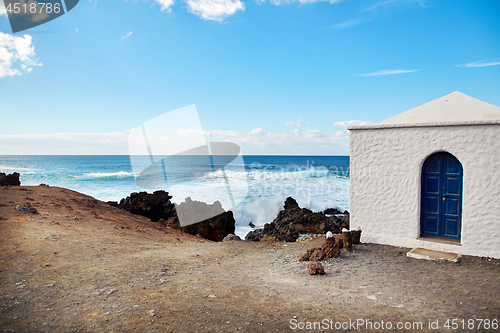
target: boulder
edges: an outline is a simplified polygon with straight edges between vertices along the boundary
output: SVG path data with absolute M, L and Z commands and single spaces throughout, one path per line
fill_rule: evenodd
M 227 234 L 229 235 L 225 236 L 223 240 L 224 242 L 229 241 L 241 241 L 241 238 L 238 236 L 234 234 Z
M 325 214 L 331 215 L 336 214 L 342 214 L 342 212 L 336 208 L 328 208 L 322 212 Z
M 325 274 L 324 269 L 321 263 L 320 263 L 316 261 L 308 264 L 307 269 L 307 273 L 310 275 Z
M 207 239 L 214 241 L 222 241 L 224 237 L 235 232 L 235 222 L 232 211 L 225 211 L 218 200 L 210 205 L 206 203 L 192 200 L 188 197 L 180 206 L 182 205 L 183 211 L 191 211 L 202 216 L 206 216 L 208 213 L 213 214 L 217 213 L 219 214 L 203 221 L 182 227 L 177 216 L 167 219 L 165 223 L 167 226 L 194 235 L 199 235 Z
M 255 230 L 249 233 L 246 238 L 248 240 L 257 240 L 265 236 L 273 236 L 277 238 L 281 241 L 294 242 L 299 238 L 300 234 L 324 234 L 328 231 L 335 233 L 340 233 L 343 228 L 349 228 L 349 214 L 339 217 L 334 215 L 328 216 L 321 212 L 314 212 L 305 208 L 300 208 L 297 202 L 291 197 L 287 197 L 284 204 L 284 209 L 279 212 L 277 217 L 270 223 L 266 223 L 262 230 Z
M 156 222 L 161 218 L 166 219 L 176 216 L 174 204 L 169 200 L 173 197 L 166 192 L 162 190 L 150 194 L 146 192 L 133 193 L 129 196 L 121 200 L 117 207 L 128 211 L 133 214 L 148 217 L 151 221 Z
M 182 227 L 181 228 L 175 205 L 169 200 L 173 197 L 167 192 L 160 190 L 151 194 L 146 192 L 133 193 L 129 196 L 121 200 L 116 207 L 126 210 L 133 214 L 147 217 L 154 222 L 160 222 L 168 227 L 182 231 L 189 234 L 198 235 L 207 239 L 215 241 L 222 241 L 226 235 L 235 233 L 235 220 L 231 211 L 226 212 L 218 201 L 210 205 L 203 202 L 194 201 L 189 197 L 179 205 L 183 212 L 189 212 L 194 215 L 190 216 L 194 221 L 198 217 L 209 215 L 214 217 L 196 223 Z M 115 202 L 108 202 L 109 205 L 115 206 Z
M 20 178 L 20 174 L 16 172 L 15 172 L 11 174 L 0 173 L 0 186 L 19 186 L 21 185 Z
M 245 240 L 248 241 L 260 241 L 261 238 L 265 237 L 264 229 L 260 228 L 249 232 L 245 237 Z

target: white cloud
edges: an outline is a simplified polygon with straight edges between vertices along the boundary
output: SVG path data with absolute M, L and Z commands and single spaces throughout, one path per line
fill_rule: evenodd
M 423 8 L 424 8 L 428 7 L 425 5 L 426 0 L 384 0 L 376 2 L 373 6 L 364 9 L 364 11 L 372 11 L 376 10 L 380 7 L 388 7 L 388 5 L 400 3 L 405 4 L 411 3 L 415 3 L 419 6 Z
M 361 76 L 379 76 L 390 75 L 406 73 L 410 73 L 419 71 L 422 69 L 414 69 L 410 70 L 400 69 L 396 69 L 392 70 L 383 70 L 371 73 L 359 74 Z
M 343 22 L 332 25 L 331 28 L 336 29 L 343 29 L 351 27 L 357 25 L 362 22 L 359 20 L 352 20 L 344 22 Z
M 276 133 L 268 132 L 261 128 L 256 128 L 249 131 L 210 131 L 206 132 L 207 138 L 211 141 L 223 141 L 235 143 L 239 145 L 243 154 L 305 154 L 312 155 L 317 154 L 322 155 L 349 154 L 349 134 L 346 130 L 337 131 L 301 130 L 297 128 L 283 133 Z
M 227 16 L 235 14 L 239 10 L 243 11 L 246 8 L 243 2 L 239 0 L 185 0 L 188 6 L 189 11 L 195 14 L 203 19 L 208 20 L 222 21 Z
M 288 121 L 288 120 L 285 122 L 286 126 L 292 126 L 297 128 L 301 128 L 302 124 L 307 125 L 312 124 L 309 122 L 304 122 L 303 119 L 300 119 L 296 121 Z
M 349 155 L 349 134 L 345 127 L 349 126 L 366 125 L 372 124 L 365 121 L 353 120 L 332 123 L 340 130 L 330 131 L 292 129 L 286 132 L 276 133 L 266 131 L 262 128 L 255 128 L 249 131 L 204 131 L 205 135 L 209 141 L 220 141 L 236 143 L 240 146 L 243 154 L 280 154 L 329 155 Z M 129 131 L 123 132 L 97 133 L 66 133 L 44 134 L 0 135 L 0 155 L 21 154 L 27 155 L 46 154 L 58 155 L 85 154 L 109 155 L 118 154 L 129 155 Z M 183 137 L 200 134 L 198 130 L 186 129 L 181 133 Z M 166 140 L 166 144 L 176 144 Z
M 34 66 L 42 66 L 42 64 L 39 60 L 35 58 L 35 52 L 34 47 L 32 44 L 32 37 L 26 34 L 22 37 L 17 37 L 6 33 L 0 32 L 0 77 L 8 76 L 21 75 L 22 71 L 30 73 Z
M 365 126 L 372 125 L 373 123 L 368 121 L 356 120 L 352 120 L 348 121 L 345 121 L 335 122 L 334 121 L 333 126 L 342 128 L 347 129 L 347 127 L 356 126 Z
M 173 0 L 153 0 L 156 2 L 159 4 L 160 4 L 161 11 L 171 12 L 171 6 L 176 2 Z
M 128 38 L 132 35 L 132 31 L 129 32 L 120 38 L 122 38 L 122 40 L 124 40 Z
M 500 65 L 500 60 L 496 59 L 498 60 L 496 60 L 489 62 L 480 61 L 464 64 L 457 65 L 454 67 L 469 68 L 484 67 Z
M 42 154 L 51 154 L 55 155 L 60 154 L 121 154 L 128 155 L 128 133 L 124 132 L 113 132 L 111 133 L 66 133 L 44 134 L 6 135 L 0 135 L 0 155 L 19 154 L 31 155 Z
M 275 5 L 285 5 L 290 4 L 296 2 L 298 2 L 302 4 L 314 3 L 319 2 L 326 1 L 332 4 L 340 2 L 344 0 L 269 0 L 269 2 Z M 258 2 L 265 2 L 265 0 L 261 0 Z

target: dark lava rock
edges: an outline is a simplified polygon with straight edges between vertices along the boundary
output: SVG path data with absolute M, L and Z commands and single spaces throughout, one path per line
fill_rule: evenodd
M 210 205 L 203 202 L 194 201 L 189 197 L 177 207 L 182 207 L 183 212 L 189 211 L 200 216 L 214 215 L 217 214 L 217 215 L 203 221 L 182 227 L 177 216 L 167 219 L 165 223 L 169 227 L 194 235 L 199 235 L 207 239 L 214 241 L 222 241 L 224 237 L 235 232 L 235 221 L 232 211 L 225 211 L 218 200 Z
M 245 236 L 245 240 L 248 241 L 260 241 L 260 239 L 266 236 L 264 232 L 264 229 L 260 228 L 261 229 L 257 229 L 250 232 Z
M 226 212 L 222 207 L 219 200 L 210 205 L 203 202 L 194 201 L 189 197 L 182 203 L 178 206 L 184 214 L 189 214 L 186 218 L 191 221 L 197 221 L 208 215 L 213 217 L 193 224 L 182 227 L 180 224 L 175 205 L 169 200 L 173 197 L 166 192 L 162 190 L 150 194 L 146 192 L 133 193 L 128 197 L 120 201 L 120 203 L 112 202 L 107 203 L 111 205 L 128 211 L 133 214 L 147 217 L 154 222 L 159 222 L 171 228 L 179 230 L 189 234 L 198 235 L 207 239 L 215 241 L 222 241 L 226 235 L 235 233 L 235 220 L 231 211 Z
M 0 186 L 20 186 L 21 184 L 20 179 L 19 181 L 20 174 L 16 172 L 15 172 L 11 174 L 0 173 Z
M 321 263 L 320 263 L 316 261 L 309 263 L 307 267 L 307 273 L 310 275 L 325 274 L 324 269 Z
M 247 235 L 246 240 L 257 240 L 264 236 L 273 236 L 277 238 L 281 241 L 293 242 L 297 240 L 300 234 L 323 234 L 330 230 L 333 233 L 340 233 L 343 227 L 349 229 L 349 215 L 338 217 L 334 215 L 327 217 L 321 212 L 316 213 L 306 208 L 300 208 L 296 201 L 292 197 L 288 197 L 285 201 L 284 205 L 284 209 L 280 211 L 277 217 L 270 223 L 266 223 L 263 229 L 258 229 L 251 232 Z
M 325 212 L 322 213 L 330 215 L 337 214 L 342 214 L 342 212 L 336 208 L 329 208 L 323 211 Z
M 114 207 L 118 207 L 118 202 L 116 201 L 107 201 L 107 205 L 108 204 Z
M 121 200 L 117 207 L 128 211 L 133 214 L 147 217 L 156 223 L 160 218 L 167 219 L 176 216 L 174 204 L 169 200 L 173 197 L 164 191 L 156 191 L 152 194 L 145 192 L 133 193 L 126 198 Z

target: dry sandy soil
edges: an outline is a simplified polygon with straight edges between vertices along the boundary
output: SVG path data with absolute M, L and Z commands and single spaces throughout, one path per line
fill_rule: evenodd
M 492 332 L 496 330 L 477 327 L 479 320 L 474 321 L 474 329 L 467 329 L 469 319 L 500 319 L 500 260 L 464 256 L 461 263 L 423 261 L 405 257 L 409 249 L 371 244 L 357 245 L 352 252 L 342 252 L 340 257 L 324 263 L 326 275 L 309 276 L 305 271 L 307 262 L 298 262 L 298 258 L 309 248 L 321 245 L 322 239 L 300 243 L 250 243 L 239 241 L 215 243 L 167 229 L 162 230 L 148 219 L 132 215 L 87 196 L 65 189 L 41 186 L 37 187 L 0 187 L 0 332 L 258 332 L 297 331 L 319 321 L 323 327 L 304 331 L 373 331 Z M 422 322 L 422 328 L 397 330 L 397 322 Z M 18 211 L 15 206 L 29 202 L 40 214 Z M 459 330 L 447 329 L 443 326 L 448 318 L 458 318 Z M 357 320 L 371 321 L 377 327 L 346 325 Z M 439 330 L 429 330 L 429 321 L 438 322 Z M 462 329 L 462 318 L 467 328 Z

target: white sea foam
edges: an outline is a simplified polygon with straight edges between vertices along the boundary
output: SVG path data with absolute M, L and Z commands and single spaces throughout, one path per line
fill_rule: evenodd
M 0 165 L 0 172 L 8 173 L 17 172 L 25 174 L 33 174 L 38 170 L 33 168 L 19 167 L 4 165 Z
M 295 180 L 313 178 L 339 178 L 346 179 L 347 177 L 330 171 L 326 169 L 316 168 L 312 168 L 307 170 L 276 171 L 254 170 L 246 172 L 242 171 L 220 170 L 212 172 L 197 174 L 197 178 L 206 179 L 223 178 L 236 179 L 260 180 L 267 181 Z
M 76 176 L 74 177 L 78 180 L 111 180 L 127 178 L 133 178 L 134 174 L 130 172 L 126 171 L 120 171 L 118 172 L 112 172 L 108 173 L 104 172 L 98 172 L 86 173 L 80 176 Z

